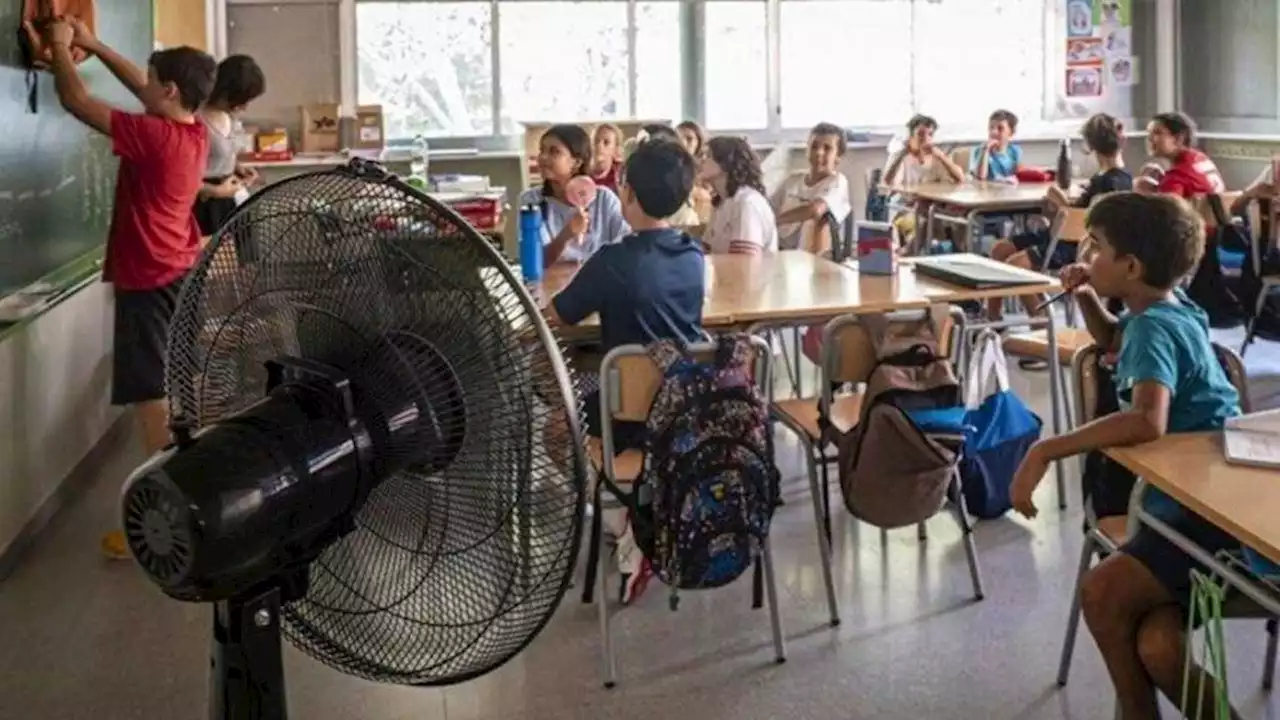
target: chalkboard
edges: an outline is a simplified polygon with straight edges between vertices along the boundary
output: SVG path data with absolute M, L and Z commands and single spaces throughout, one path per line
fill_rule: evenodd
M 27 77 L 16 42 L 23 0 L 0 0 L 0 297 L 29 284 L 104 245 L 111 214 L 116 168 L 109 140 L 68 115 L 58 104 L 51 74 L 42 71 L 37 78 L 38 109 L 33 114 L 28 107 Z M 152 0 L 98 0 L 96 21 L 99 38 L 126 56 L 143 65 L 152 49 Z M 125 109 L 139 110 L 137 100 L 93 57 L 79 67 L 93 95 Z

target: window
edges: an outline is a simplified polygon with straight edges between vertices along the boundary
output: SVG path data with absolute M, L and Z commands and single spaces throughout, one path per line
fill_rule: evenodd
M 368 3 L 356 5 L 359 103 L 383 105 L 387 136 L 398 139 L 426 136 L 480 136 L 493 134 L 493 77 L 490 47 L 490 4 L 483 2 L 434 2 Z
M 704 21 L 704 115 L 706 127 L 715 129 L 760 129 L 768 127 L 767 73 L 768 69 L 766 4 L 761 1 L 739 0 L 708 1 L 705 6 Z
M 893 126 L 903 124 L 912 112 L 912 3 L 889 0 L 795 0 L 782 3 L 780 31 L 782 127 L 806 128 L 823 121 L 860 126 Z
M 654 2 L 637 2 L 635 10 L 635 95 L 636 99 L 635 118 L 657 120 L 666 119 L 679 121 L 685 118 L 682 112 L 683 74 L 681 3 L 671 0 Z

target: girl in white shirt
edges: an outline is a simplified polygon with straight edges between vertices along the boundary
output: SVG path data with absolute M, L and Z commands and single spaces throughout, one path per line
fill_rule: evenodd
M 708 141 L 705 154 L 701 161 L 699 180 L 708 183 L 714 192 L 714 208 L 703 240 L 711 253 L 734 253 L 758 255 L 777 252 L 779 245 L 777 222 L 772 208 L 765 195 L 759 158 L 744 138 L 721 136 Z
M 810 133 L 808 141 L 809 172 L 792 175 L 774 195 L 772 204 L 777 213 L 781 249 L 802 249 L 819 254 L 830 249 L 832 240 L 827 215 L 832 217 L 838 227 L 851 211 L 847 178 L 837 168 L 847 146 L 843 129 L 831 123 L 819 123 Z

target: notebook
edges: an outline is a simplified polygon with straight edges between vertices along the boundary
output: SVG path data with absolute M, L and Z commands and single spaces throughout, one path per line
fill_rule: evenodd
M 1228 463 L 1268 468 L 1280 468 L 1280 410 L 1270 410 L 1228 419 L 1224 428 L 1224 456 Z
M 914 260 L 914 265 L 918 273 L 962 287 L 979 290 L 992 288 L 1013 287 L 1024 285 L 1035 285 L 1047 282 L 1049 278 L 1039 278 L 1018 269 L 1005 269 L 990 262 L 971 256 L 961 255 L 921 257 Z

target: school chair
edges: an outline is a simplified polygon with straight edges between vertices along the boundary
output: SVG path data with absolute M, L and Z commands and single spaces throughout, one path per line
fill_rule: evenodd
M 1061 408 L 1065 429 L 1069 432 L 1074 428 L 1072 379 L 1071 364 L 1074 356 L 1079 350 L 1092 344 L 1093 340 L 1087 329 L 1066 327 L 1056 329 L 1056 336 L 1060 376 L 1058 402 L 1055 407 Z M 1027 358 L 1048 362 L 1050 349 L 1046 330 L 1041 329 L 1009 335 L 1005 340 L 1003 346 L 1007 356 L 1017 358 Z
M 662 375 L 642 345 L 626 345 L 612 349 L 603 359 L 599 370 L 602 436 L 598 442 L 587 442 L 587 455 L 598 472 L 617 486 L 631 486 L 640 476 L 644 458 L 643 450 L 631 449 L 615 453 L 612 422 L 645 422 L 651 405 L 662 384 Z M 605 510 L 623 508 L 622 504 L 603 488 L 604 482 L 597 481 L 594 491 L 594 512 L 591 525 L 587 573 L 588 588 L 594 584 L 602 644 L 602 682 L 607 689 L 616 683 L 616 660 L 610 621 L 610 614 L 606 583 L 609 553 L 603 551 L 603 515 Z M 767 540 L 761 558 L 776 661 L 780 663 L 786 659 L 772 551 L 772 540 Z M 772 353 L 768 343 L 757 335 L 750 339 L 755 350 L 755 379 L 764 393 L 771 382 Z M 717 347 L 716 341 L 691 344 L 688 349 L 700 360 L 710 360 Z M 584 601 L 590 602 L 590 596 L 584 592 Z
M 1272 249 L 1272 234 L 1276 226 L 1277 219 L 1274 214 L 1275 203 L 1269 200 L 1259 200 L 1248 203 L 1248 213 L 1252 235 L 1250 245 L 1250 261 L 1259 285 L 1254 305 L 1247 319 L 1245 336 L 1239 353 L 1243 356 L 1256 337 L 1258 319 L 1262 314 L 1271 290 L 1280 286 L 1280 273 L 1275 272 L 1274 266 L 1268 267 L 1266 261 Z
M 864 383 L 877 362 L 870 342 L 856 315 L 846 315 L 830 321 L 824 328 L 820 390 L 818 397 L 775 400 L 772 404 L 774 418 L 798 437 L 804 451 L 823 572 L 832 626 L 840 622 L 831 565 L 830 496 L 829 464 L 839 459 L 837 453 L 828 454 L 828 447 L 834 447 L 835 434 L 823 429 L 824 425 L 837 433 L 845 433 L 856 427 L 861 415 Z M 955 352 L 965 319 L 962 310 L 952 308 L 947 327 L 942 328 L 939 351 L 955 360 Z M 890 320 L 914 320 L 920 316 L 919 310 L 890 314 Z M 854 385 L 854 391 L 835 394 L 834 388 Z M 923 523 L 916 529 L 923 540 L 925 531 Z
M 1083 577 L 1093 564 L 1094 558 L 1101 559 L 1119 550 L 1133 530 L 1126 514 L 1097 518 L 1091 498 L 1085 498 L 1086 528 L 1057 677 L 1057 684 L 1064 687 L 1067 683 L 1081 616 L 1080 587 Z M 1094 344 L 1079 349 L 1071 363 L 1077 420 L 1081 425 L 1095 419 L 1099 400 L 1096 393 L 1098 365 L 1106 351 Z M 1265 690 L 1272 689 L 1277 656 L 1278 638 L 1277 618 L 1259 615 L 1260 608 L 1248 603 L 1229 601 L 1224 609 L 1224 617 L 1235 619 L 1266 619 L 1267 643 L 1264 675 L 1262 683 Z M 1252 411 L 1248 396 L 1247 378 L 1243 362 L 1238 355 L 1228 348 L 1214 343 L 1214 350 L 1240 396 L 1242 409 L 1246 413 Z

